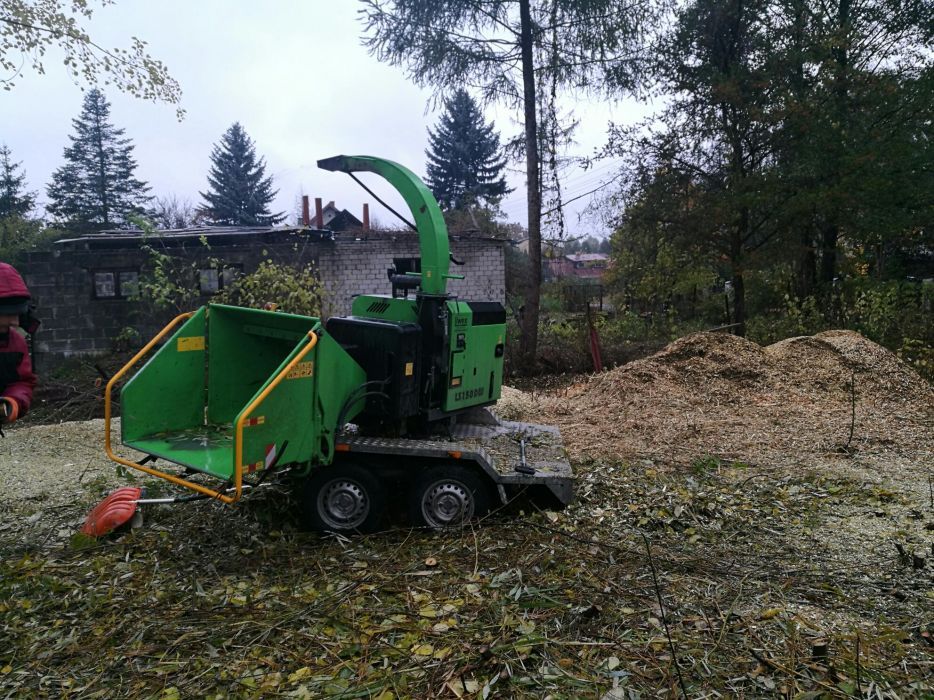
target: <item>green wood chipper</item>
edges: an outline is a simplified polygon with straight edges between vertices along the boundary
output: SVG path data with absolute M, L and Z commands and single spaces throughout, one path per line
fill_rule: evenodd
M 450 251 L 446 227 L 436 200 L 418 177 L 402 166 L 381 158 L 340 156 L 319 161 L 319 168 L 350 173 L 365 171 L 379 174 L 398 190 L 415 220 L 421 252 L 419 271 L 389 271 L 392 294 L 356 296 L 350 316 L 321 319 L 277 312 L 211 304 L 176 318 L 107 383 L 105 398 L 105 450 L 112 460 L 197 492 L 179 501 L 202 497 L 233 503 L 259 486 L 286 475 L 296 484 L 308 523 L 317 529 L 344 532 L 378 529 L 388 508 L 401 504 L 414 524 L 437 528 L 461 524 L 524 491 L 562 507 L 572 499 L 572 475 L 556 427 L 500 421 L 487 410 L 501 395 L 507 313 L 498 301 L 464 301 L 448 293 Z M 129 495 L 115 493 L 89 517 L 87 532 L 107 530 L 141 501 L 138 489 Z M 121 387 L 120 402 L 122 444 L 144 455 L 136 461 L 115 455 L 111 441 L 111 405 L 115 387 L 154 349 L 150 359 Z

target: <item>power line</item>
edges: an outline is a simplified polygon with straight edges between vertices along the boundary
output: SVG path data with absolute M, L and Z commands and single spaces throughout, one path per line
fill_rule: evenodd
M 604 164 L 600 167 L 590 170 L 581 172 L 568 178 L 561 180 L 563 189 L 575 189 L 579 192 L 585 189 L 601 179 L 604 174 L 611 170 L 620 166 L 623 161 L 621 160 L 613 161 Z M 506 198 L 499 203 L 502 208 L 507 208 L 516 203 L 522 203 L 526 200 L 524 194 L 518 194 L 511 197 Z
M 563 208 L 572 203 L 597 192 L 611 185 L 622 177 L 624 173 L 620 173 L 606 181 L 602 181 L 598 178 L 591 178 L 587 180 L 584 189 L 577 189 L 567 192 L 570 197 L 551 209 L 542 212 L 542 216 L 547 216 Z M 500 208 L 506 213 L 514 212 L 517 205 L 521 204 L 521 202 L 515 202 L 514 204 L 500 205 Z M 601 182 L 598 186 L 587 188 L 590 184 L 597 181 Z
M 617 180 L 624 174 L 620 173 L 613 178 L 605 183 L 602 183 L 600 186 L 589 191 L 574 197 L 561 203 L 547 212 L 542 212 L 542 217 L 559 210 L 572 202 L 594 193 L 608 186 Z

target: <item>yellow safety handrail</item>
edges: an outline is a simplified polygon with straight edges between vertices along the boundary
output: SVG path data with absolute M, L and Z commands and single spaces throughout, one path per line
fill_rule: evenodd
M 111 441 L 112 393 L 113 388 L 120 379 L 163 338 L 181 321 L 190 318 L 195 312 L 188 312 L 177 316 L 110 379 L 107 384 L 105 392 L 105 452 L 110 459 L 118 463 L 150 474 L 227 503 L 231 503 L 237 500 L 218 491 L 173 475 L 120 457 L 113 452 Z M 239 498 L 240 491 L 238 483 L 237 498 Z
M 313 330 L 307 333 L 310 343 L 298 353 L 251 402 L 238 418 L 235 433 L 235 479 L 234 483 L 235 495 L 230 502 L 238 500 L 241 496 L 243 466 L 242 462 L 243 442 L 243 432 L 244 424 L 251 414 L 295 367 L 317 344 L 318 337 Z

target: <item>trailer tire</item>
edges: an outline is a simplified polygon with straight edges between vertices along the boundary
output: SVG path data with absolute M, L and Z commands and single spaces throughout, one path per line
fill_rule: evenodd
M 474 518 L 480 517 L 486 513 L 489 507 L 489 498 L 487 486 L 475 472 L 456 465 L 443 465 L 428 469 L 415 480 L 409 500 L 409 516 L 413 524 L 434 529 L 442 529 L 462 526 Z
M 312 475 L 304 484 L 302 503 L 306 522 L 313 530 L 346 533 L 365 533 L 377 531 L 382 522 L 386 504 L 384 492 L 379 479 L 371 471 L 359 466 L 349 464 L 322 469 Z

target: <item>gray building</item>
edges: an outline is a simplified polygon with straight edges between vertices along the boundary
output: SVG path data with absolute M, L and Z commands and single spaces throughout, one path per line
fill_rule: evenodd
M 354 230 L 339 232 L 298 227 L 294 228 L 206 228 L 166 231 L 145 235 L 139 232 L 110 232 L 57 241 L 52 250 L 32 253 L 18 266 L 33 295 L 42 325 L 34 341 L 37 361 L 46 367 L 69 357 L 102 354 L 111 350 L 117 339 L 135 331 L 144 341 L 156 333 L 177 310 L 167 309 L 155 312 L 135 299 L 140 278 L 151 265 L 152 257 L 146 246 L 177 259 L 188 261 L 196 272 L 188 282 L 202 305 L 236 273 L 250 274 L 264 259 L 297 266 L 313 263 L 326 294 L 322 316 L 348 314 L 354 294 L 391 293 L 387 270 L 394 265 L 411 270 L 420 256 L 416 233 Z M 505 300 L 504 240 L 480 235 L 451 235 L 451 255 L 464 265 L 452 265 L 451 273 L 463 274 L 466 279 L 449 281 L 448 292 L 464 300 Z

